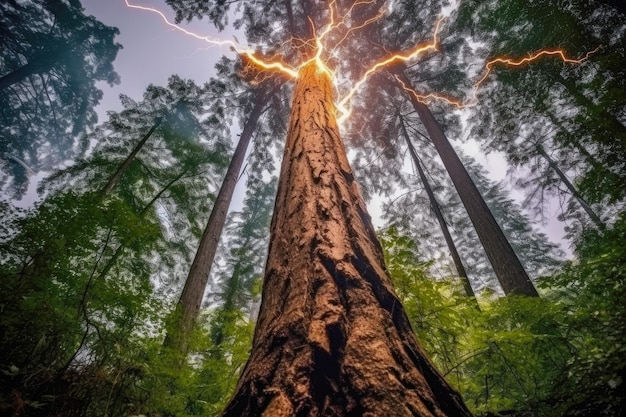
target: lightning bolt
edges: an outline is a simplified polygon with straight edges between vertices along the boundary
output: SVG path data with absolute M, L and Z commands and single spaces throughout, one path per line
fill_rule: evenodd
M 413 95 L 419 101 L 425 104 L 429 104 L 434 100 L 442 101 L 457 108 L 461 109 L 474 106 L 479 103 L 478 94 L 480 88 L 494 70 L 496 65 L 500 64 L 506 67 L 522 67 L 547 56 L 554 56 L 561 59 L 562 63 L 573 64 L 580 64 L 586 61 L 595 53 L 600 49 L 600 45 L 593 50 L 586 53 L 584 57 L 577 59 L 569 57 L 565 51 L 561 49 L 544 49 L 537 52 L 526 57 L 516 59 L 508 57 L 496 57 L 489 60 L 484 64 L 485 72 L 472 86 L 471 91 L 470 98 L 465 101 L 437 93 L 421 94 L 408 86 L 396 76 L 396 80 L 401 84 L 403 89 Z
M 313 61 L 315 62 L 318 69 L 329 76 L 332 79 L 336 78 L 334 72 L 327 65 L 323 57 L 325 51 L 329 52 L 325 55 L 332 56 L 337 49 L 353 32 L 366 26 L 378 20 L 386 13 L 383 11 L 355 26 L 349 26 L 347 20 L 357 6 L 374 4 L 375 0 L 370 0 L 356 1 L 343 15 L 340 19 L 335 16 L 339 14 L 336 0 L 332 0 L 328 5 L 330 15 L 329 22 L 317 36 L 315 26 L 310 18 L 309 21 L 313 29 L 316 53 L 313 58 L 301 64 L 298 69 Z M 327 47 L 327 39 L 335 31 L 339 31 L 341 27 L 345 28 L 345 32 L 341 38 L 331 47 Z
M 157 14 L 165 24 L 186 35 L 207 43 L 211 46 L 228 46 L 237 53 L 245 57 L 260 69 L 280 72 L 296 80 L 300 69 L 314 61 L 319 71 L 328 75 L 332 81 L 336 79 L 335 73 L 325 62 L 351 34 L 381 19 L 386 14 L 384 10 L 356 25 L 350 25 L 348 19 L 358 6 L 374 4 L 376 0 L 356 0 L 340 18 L 336 0 L 332 0 L 328 5 L 329 21 L 318 34 L 313 21 L 309 19 L 313 33 L 313 38 L 308 40 L 299 40 L 303 46 L 311 47 L 315 52 L 311 58 L 296 66 L 291 66 L 279 60 L 267 60 L 259 56 L 254 49 L 242 47 L 236 41 L 216 39 L 190 31 L 172 22 L 160 10 L 150 7 L 136 5 L 124 0 L 127 7 Z M 435 92 L 423 94 L 419 93 L 396 77 L 404 89 L 415 96 L 419 101 L 428 104 L 434 100 L 441 101 L 460 109 L 478 104 L 478 91 L 497 65 L 512 67 L 520 67 L 547 56 L 555 56 L 561 59 L 563 63 L 579 64 L 585 61 L 601 47 L 597 47 L 582 58 L 576 59 L 569 57 L 565 51 L 560 49 L 545 49 L 520 59 L 505 57 L 495 57 L 484 63 L 485 73 L 472 85 L 470 99 L 462 100 Z M 391 54 L 377 61 L 364 71 L 361 77 L 353 83 L 345 95 L 337 100 L 336 106 L 338 113 L 337 121 L 340 126 L 351 114 L 350 102 L 354 96 L 374 73 L 399 62 L 411 61 L 429 53 L 438 51 L 439 33 L 444 18 L 440 16 L 435 25 L 431 41 L 416 46 L 408 51 Z M 339 39 L 330 46 L 332 35 L 338 32 L 344 32 L 339 34 Z M 287 44 L 298 40 L 292 39 Z
M 439 18 L 435 26 L 433 34 L 433 38 L 431 42 L 426 44 L 420 45 L 405 53 L 395 54 L 388 57 L 377 62 L 365 71 L 361 78 L 355 82 L 350 90 L 343 98 L 338 101 L 337 108 L 341 114 L 338 119 L 338 124 L 340 124 L 348 118 L 352 111 L 347 107 L 349 102 L 358 90 L 367 80 L 371 75 L 383 68 L 398 62 L 406 62 L 415 59 L 428 52 L 438 50 L 438 35 L 441 24 L 444 18 Z
M 545 56 L 557 56 L 563 63 L 576 64 L 580 64 L 586 61 L 601 48 L 598 46 L 593 51 L 587 52 L 585 56 L 579 59 L 576 59 L 568 57 L 566 51 L 559 49 L 545 49 L 520 59 L 516 59 L 504 57 L 497 57 L 490 60 L 485 64 L 486 71 L 484 75 L 474 84 L 473 88 L 475 93 L 492 72 L 496 64 L 503 64 L 504 66 L 515 67 L 523 66 L 539 59 Z
M 279 61 L 267 62 L 256 56 L 255 51 L 249 48 L 243 48 L 237 43 L 233 41 L 216 39 L 190 31 L 170 21 L 166 15 L 159 10 L 154 8 L 132 4 L 127 0 L 123 0 L 128 8 L 151 12 L 157 14 L 163 21 L 166 25 L 186 35 L 207 43 L 213 46 L 229 46 L 236 52 L 241 55 L 245 55 L 248 59 L 259 67 L 266 70 L 273 71 L 279 71 L 295 79 L 298 75 L 298 71 L 290 66 Z

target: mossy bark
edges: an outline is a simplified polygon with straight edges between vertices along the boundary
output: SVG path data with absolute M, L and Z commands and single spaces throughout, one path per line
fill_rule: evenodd
M 263 296 L 250 358 L 242 373 L 235 393 L 223 415 L 229 417 L 256 416 L 470 416 L 460 397 L 451 389 L 426 357 L 416 340 L 404 310 L 393 289 L 385 268 L 381 248 L 354 179 L 337 127 L 329 77 L 311 64 L 302 68 L 294 93 L 290 122 L 271 228 L 271 238 L 264 280 Z

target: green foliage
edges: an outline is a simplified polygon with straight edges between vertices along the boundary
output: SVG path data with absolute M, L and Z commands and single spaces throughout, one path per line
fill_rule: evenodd
M 463 286 L 458 278 L 433 280 L 428 273 L 429 263 L 420 262 L 420 258 L 415 242 L 410 238 L 399 233 L 393 226 L 378 236 L 383 247 L 388 270 L 400 299 L 414 328 L 418 339 L 433 361 L 443 369 L 452 370 L 456 361 L 455 350 L 466 329 L 469 321 L 467 317 L 472 315 L 476 307 L 474 300 L 464 296 Z
M 189 362 L 162 347 L 163 311 L 169 308 L 155 293 L 151 277 L 155 269 L 146 258 L 160 234 L 160 227 L 153 219 L 139 217 L 119 198 L 102 199 L 98 193 L 81 195 L 66 193 L 50 197 L 24 217 L 18 218 L 19 232 L 1 245 L 3 263 L 0 272 L 0 335 L 0 407 L 5 408 L 19 403 L 32 416 L 60 415 L 111 416 L 139 413 L 166 416 L 218 415 L 234 388 L 238 374 L 248 355 L 253 325 L 239 310 L 206 315 L 194 336 Z M 222 333 L 221 342 L 215 343 L 211 333 L 218 324 Z M 16 211 L 6 204 L 3 214 L 14 217 Z
M 518 183 L 526 192 L 536 211 L 542 212 L 546 195 L 580 194 L 590 203 L 600 203 L 597 209 L 606 210 L 606 205 L 623 201 L 626 178 L 624 174 L 626 134 L 624 114 L 626 107 L 625 83 L 626 39 L 623 29 L 625 17 L 592 1 L 550 2 L 508 0 L 504 1 L 468 1 L 462 3 L 456 24 L 461 31 L 469 31 L 486 45 L 480 52 L 493 56 L 521 57 L 544 48 L 552 49 L 563 48 L 570 57 L 582 57 L 594 50 L 586 62 L 577 65 L 563 64 L 560 60 L 542 59 L 525 68 L 496 67 L 484 86 L 479 105 L 474 109 L 475 117 L 472 129 L 475 138 L 483 143 L 485 151 L 503 151 L 513 166 L 520 167 L 531 175 L 520 175 Z M 537 147 L 543 147 L 560 170 L 572 176 L 577 190 L 567 189 Z M 575 217 L 574 211 L 581 209 L 577 204 L 566 205 L 567 216 Z
M 606 235 L 592 234 L 584 237 L 578 245 L 579 262 L 568 264 L 552 277 L 542 279 L 543 298 L 510 297 L 481 300 L 480 311 L 461 291 L 457 282 L 446 280 L 435 281 L 427 276 L 427 264 L 420 262 L 415 243 L 391 227 L 380 236 L 390 273 L 420 341 L 430 357 L 446 377 L 462 394 L 467 404 L 477 415 L 504 412 L 517 416 L 619 416 L 623 409 L 623 383 L 626 331 L 623 303 L 626 279 L 626 253 L 622 244 L 626 230 L 626 223 L 623 218 Z
M 122 162 L 126 160 L 147 132 L 152 132 L 132 159 L 113 187 L 112 192 L 141 216 L 156 217 L 161 226 L 154 253 L 144 252 L 144 256 L 152 257 L 150 262 L 168 284 L 159 288 L 171 296 L 178 291 L 177 280 L 186 272 L 211 209 L 215 192 L 228 161 L 229 133 L 220 98 L 215 98 L 209 85 L 200 86 L 174 75 L 169 78 L 167 86 L 149 85 L 139 102 L 122 95 L 123 110 L 109 113 L 109 119 L 88 136 L 88 140 L 95 144 L 90 154 L 69 167 L 58 171 L 42 182 L 40 189 L 53 193 L 70 188 L 87 192 L 102 190 L 109 182 Z M 211 106 L 211 117 L 206 117 L 206 106 Z
M 624 307 L 624 300 L 626 296 L 626 249 L 623 244 L 626 238 L 626 214 L 622 214 L 614 226 L 603 234 L 591 231 L 582 237 L 577 246 L 578 261 L 569 263 L 562 272 L 545 280 L 544 285 L 552 291 L 551 296 L 563 305 L 562 320 L 568 331 L 569 341 L 575 354 L 569 359 L 566 369 L 568 383 L 557 392 L 567 399 L 567 392 L 562 392 L 565 387 L 571 386 L 580 394 L 578 398 L 569 398 L 567 404 L 580 410 L 582 415 L 617 415 L 624 412 L 624 372 L 626 368 L 626 319 Z
M 194 416 L 216 416 L 220 414 L 235 387 L 239 372 L 247 359 L 252 336 L 253 324 L 239 316 L 236 320 L 229 320 L 229 324 L 225 331 L 228 335 L 218 346 L 212 340 L 210 332 L 214 323 L 218 319 L 216 313 L 208 313 L 202 317 L 194 331 L 190 347 L 190 360 L 182 360 L 178 351 L 163 347 L 159 338 L 146 339 L 139 341 L 135 355 L 127 355 L 128 368 L 136 370 L 133 385 L 122 393 L 127 397 L 126 410 L 133 415 L 137 414 L 181 417 Z
M 152 298 L 151 269 L 138 254 L 149 252 L 158 234 L 158 225 L 151 219 L 139 218 L 128 206 L 118 199 L 101 200 L 98 194 L 75 194 L 70 192 L 50 197 L 19 221 L 19 233 L 0 245 L 2 262 L 0 285 L 2 312 L 0 319 L 0 367 L 3 404 L 10 396 L 9 386 L 24 400 L 53 407 L 56 385 L 72 386 L 70 380 L 84 376 L 88 383 L 98 385 L 101 366 L 117 362 L 131 335 L 149 330 L 145 325 L 160 303 Z M 122 243 L 129 258 L 115 266 Z
M 559 380 L 570 354 L 563 327 L 559 319 L 561 312 L 558 305 L 543 299 L 507 297 L 494 300 L 483 308 L 483 312 L 474 319 L 463 349 L 467 352 L 478 352 L 461 365 L 463 374 L 470 377 L 462 383 L 462 389 L 470 406 L 474 406 L 477 412 L 484 412 L 510 409 L 517 410 L 520 415 L 527 413 L 542 415 L 549 415 L 549 408 L 553 404 L 543 404 L 550 401 L 550 394 Z
M 43 0 L 28 1 L 3 1 L 0 5 L 0 100 L 3 104 L 0 108 L 0 186 L 10 181 L 10 193 L 20 197 L 26 189 L 30 175 L 43 169 L 50 169 L 55 165 L 76 155 L 76 143 L 79 136 L 87 132 L 98 121 L 95 109 L 103 93 L 96 86 L 97 81 L 105 81 L 112 85 L 120 80 L 113 68 L 113 62 L 121 45 L 115 43 L 114 38 L 119 32 L 117 28 L 107 26 L 92 16 L 86 16 L 79 1 Z
M 244 121 L 260 89 L 273 89 L 273 80 L 250 88 L 240 79 L 242 63 L 222 59 L 217 67 L 220 77 L 201 87 L 173 75 L 166 87 L 150 86 L 140 102 L 123 95 L 123 109 L 84 138 L 92 152 L 46 182 L 50 196 L 27 214 L 1 202 L 0 253 L 0 412 L 38 416 L 217 416 L 227 401 L 248 356 L 274 189 L 263 180 L 274 175 L 276 137 L 284 136 L 288 87 L 275 91 L 256 136 L 249 168 L 249 190 L 243 210 L 232 214 L 212 284 L 209 306 L 194 334 L 188 358 L 163 347 L 162 340 L 178 279 L 185 275 L 224 165 L 234 117 Z M 397 122 L 403 120 L 412 136 L 419 136 L 422 127 L 399 93 L 385 89 L 381 73 L 362 89 L 347 136 L 362 167 L 359 182 L 393 200 L 384 211 L 398 226 L 381 234 L 388 269 L 416 333 L 428 355 L 479 416 L 502 412 L 519 416 L 618 416 L 624 413 L 625 318 L 626 224 L 624 216 L 602 234 L 589 230 L 577 237 L 577 260 L 563 266 L 554 261 L 555 249 L 543 236 L 531 237 L 535 231 L 499 185 L 478 179 L 494 211 L 534 275 L 553 274 L 540 280 L 543 298 L 491 298 L 484 291 L 479 306 L 465 295 L 455 277 L 431 278 L 438 264 L 427 260 L 442 252 L 429 229 L 428 207 L 413 178 L 400 172 L 405 165 Z M 487 151 L 504 151 L 511 163 L 530 172 L 519 184 L 544 198 L 544 193 L 561 196 L 562 184 L 537 149 L 546 149 L 590 201 L 615 203 L 624 198 L 624 45 L 623 16 L 590 10 L 594 3 L 581 0 L 557 3 L 515 0 L 480 2 L 468 0 L 444 27 L 439 46 L 442 51 L 405 70 L 420 91 L 439 91 L 461 96 L 473 81 L 470 58 L 502 53 L 518 56 L 545 46 L 564 46 L 575 55 L 605 44 L 584 66 L 568 67 L 545 61 L 523 71 L 499 69 L 489 78 L 472 122 Z M 78 0 L 10 1 L 0 4 L 1 77 L 39 61 L 27 77 L 0 91 L 8 105 L 0 111 L 1 147 L 15 166 L 14 183 L 26 165 L 42 169 L 73 154 L 76 138 L 96 123 L 93 107 L 101 97 L 93 80 L 117 81 L 111 63 L 119 46 L 112 41 L 117 31 L 83 15 Z M 249 43 L 280 44 L 290 37 L 309 38 L 310 22 L 320 29 L 327 19 L 327 4 L 310 2 L 241 2 L 169 0 L 179 20 L 206 16 L 222 29 L 231 11 L 241 12 L 236 24 L 245 28 Z M 338 63 L 348 78 L 358 76 L 364 65 L 393 50 L 404 50 L 428 38 L 441 4 L 437 2 L 397 1 L 386 17 L 344 40 Z M 462 246 L 469 269 L 480 267 L 482 255 L 473 256 L 479 245 L 467 238 L 470 227 L 427 139 L 420 142 L 420 154 Z M 163 120 L 106 200 L 98 192 L 157 117 Z M 378 12 L 379 2 L 359 6 L 355 22 Z M 301 52 L 295 48 L 282 54 L 286 62 L 297 61 Z M 398 197 L 398 188 L 409 189 L 410 200 Z M 460 128 L 452 116 L 447 131 Z M 464 38 L 471 33 L 473 45 Z

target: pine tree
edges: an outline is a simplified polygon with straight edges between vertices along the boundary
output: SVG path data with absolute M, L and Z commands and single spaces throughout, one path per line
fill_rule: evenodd
M 264 281 L 263 296 L 250 359 L 243 371 L 235 393 L 223 416 L 351 415 L 432 415 L 465 416 L 470 415 L 460 398 L 445 382 L 425 356 L 415 339 L 407 318 L 386 274 L 381 250 L 347 161 L 334 116 L 329 76 L 312 62 L 301 69 L 295 91 L 271 231 L 270 246 Z
M 509 242 L 491 213 L 480 193 L 448 140 L 426 105 L 418 100 L 415 95 L 409 94 L 411 102 L 419 116 L 436 148 L 452 180 L 474 226 L 505 294 L 532 296 L 538 296 L 537 292 Z M 410 81 L 402 74 L 400 79 L 405 86 L 410 86 Z
M 246 122 L 217 196 L 201 238 L 174 313 L 174 318 L 163 345 L 173 347 L 185 356 L 189 346 L 189 341 L 195 322 L 198 317 L 219 241 L 237 181 L 244 161 L 247 148 L 259 119 L 266 105 L 274 91 L 278 90 L 280 84 L 273 88 L 265 87 L 258 90 L 254 98 L 254 106 Z
M 105 81 L 112 85 L 120 80 L 112 64 L 121 46 L 113 41 L 118 29 L 104 25 L 92 16 L 86 16 L 79 1 L 45 0 L 36 0 L 25 2 L 8 1 L 0 3 L 0 100 L 3 104 L 0 108 L 0 186 L 18 198 L 25 192 L 30 175 L 44 169 L 52 169 L 55 165 L 76 155 L 80 138 L 94 126 L 97 120 L 95 109 L 103 94 L 96 86 L 97 81 Z
M 402 124 L 402 131 L 410 153 L 424 188 L 428 195 L 431 207 L 435 214 L 447 245 L 454 262 L 455 267 L 459 276 L 462 280 L 467 297 L 475 297 L 475 295 L 468 277 L 464 266 L 453 239 L 449 231 L 446 221 L 422 167 L 422 164 L 409 137 L 405 126 Z
M 491 150 L 503 151 L 513 166 L 531 170 L 540 156 L 535 148 L 538 143 L 573 181 L 580 195 L 599 212 L 601 218 L 606 207 L 623 201 L 626 179 L 624 172 L 626 149 L 626 122 L 624 118 L 626 67 L 626 37 L 622 29 L 626 17 L 595 1 L 575 0 L 561 7 L 554 4 L 508 0 L 494 3 L 494 7 L 485 7 L 483 2 L 462 2 L 457 23 L 459 30 L 477 33 L 486 47 L 481 53 L 491 56 L 503 55 L 521 57 L 530 51 L 561 48 L 571 57 L 582 57 L 594 50 L 586 62 L 574 65 L 548 59 L 538 61 L 522 71 L 501 67 L 495 71 L 479 93 L 479 103 L 473 111 L 472 131 L 487 153 Z M 547 190 L 554 187 L 556 174 L 540 175 L 527 190 L 530 195 L 539 183 Z M 509 30 L 513 25 L 521 30 L 515 34 Z M 570 204 L 571 209 L 580 210 L 580 205 Z M 559 198 L 564 193 L 557 191 Z

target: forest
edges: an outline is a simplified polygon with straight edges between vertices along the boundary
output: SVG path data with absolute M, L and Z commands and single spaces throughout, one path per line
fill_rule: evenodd
M 225 416 L 618 417 L 626 415 L 626 9 L 621 0 L 167 0 L 157 3 L 123 0 L 126 12 L 163 22 L 163 30 L 203 25 L 227 46 L 202 52 L 219 55 L 213 74 L 198 82 L 173 73 L 164 85 L 150 84 L 140 96 L 119 95 L 119 109 L 98 117 L 104 86 L 121 82 L 116 69 L 120 31 L 88 14 L 80 0 L 4 0 L 0 8 L 0 417 L 152 417 Z

